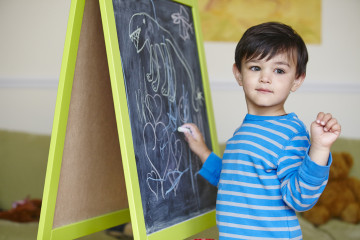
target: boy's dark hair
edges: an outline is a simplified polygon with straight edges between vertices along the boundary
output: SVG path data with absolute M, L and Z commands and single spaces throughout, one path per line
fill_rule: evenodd
M 255 59 L 261 59 L 265 58 L 270 59 L 279 53 L 287 52 L 291 56 L 297 56 L 296 69 L 296 78 L 306 73 L 306 65 L 308 61 L 308 54 L 306 46 L 302 39 L 290 26 L 276 22 L 267 22 L 249 28 L 243 35 L 237 45 L 235 52 L 235 63 L 240 72 L 241 70 L 241 61 L 244 59 L 248 60 Z

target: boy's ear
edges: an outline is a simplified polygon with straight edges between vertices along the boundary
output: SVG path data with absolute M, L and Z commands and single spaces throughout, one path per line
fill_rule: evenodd
M 232 68 L 234 76 L 240 86 L 243 86 L 242 81 L 242 76 L 240 71 L 237 67 L 235 63 L 233 64 L 233 68 Z
M 291 89 L 291 92 L 294 92 L 301 86 L 305 79 L 306 75 L 304 72 L 303 74 L 301 74 L 298 78 L 297 77 L 294 81 L 293 85 Z

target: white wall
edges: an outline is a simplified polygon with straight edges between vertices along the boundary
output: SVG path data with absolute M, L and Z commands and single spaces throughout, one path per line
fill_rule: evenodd
M 60 71 L 62 54 L 70 5 L 70 0 L 61 1 L 49 0 L 18 1 L 0 1 L 0 27 L 1 31 L 0 44 L 0 129 L 7 129 L 50 134 L 56 98 L 57 82 Z M 343 128 L 342 137 L 360 138 L 360 129 L 357 125 L 360 114 L 360 77 L 358 73 L 360 66 L 360 27 L 360 0 L 323 0 L 322 19 L 322 43 L 318 45 L 308 45 L 310 57 L 306 81 L 300 90 L 290 96 L 286 108 L 288 112 L 296 112 L 308 126 L 313 120 L 319 110 L 333 113 L 340 121 Z M 236 43 L 213 43 L 207 42 L 205 48 L 208 70 L 211 85 L 213 102 L 219 142 L 224 142 L 241 123 L 246 111 L 242 89 L 238 87 L 233 78 L 231 69 L 233 61 L 233 54 Z
M 5 129 L 23 131 L 47 134 L 51 133 L 57 90 L 57 84 L 61 66 L 62 54 L 65 39 L 67 24 L 67 20 L 70 7 L 70 1 L 44 0 L 18 0 L 14 1 L 0 1 L 0 114 L 0 129 Z

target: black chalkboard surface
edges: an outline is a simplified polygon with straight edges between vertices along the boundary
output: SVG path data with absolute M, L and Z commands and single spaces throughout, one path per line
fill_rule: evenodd
M 176 130 L 185 122 L 194 122 L 202 132 L 208 147 L 212 146 L 206 107 L 198 52 L 194 29 L 192 12 L 190 7 L 179 3 L 167 0 L 113 0 L 113 4 L 124 79 L 135 155 L 147 235 L 214 209 L 216 197 L 216 189 L 208 183 L 197 174 L 201 166 L 200 160 L 192 153 L 184 139 L 184 135 Z

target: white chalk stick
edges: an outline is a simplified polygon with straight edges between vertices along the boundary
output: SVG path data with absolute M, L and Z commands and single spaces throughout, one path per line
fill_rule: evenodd
M 178 127 L 178 131 L 181 132 L 187 132 L 191 133 L 191 130 L 189 128 L 183 127 Z

